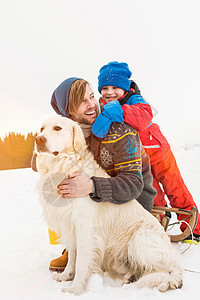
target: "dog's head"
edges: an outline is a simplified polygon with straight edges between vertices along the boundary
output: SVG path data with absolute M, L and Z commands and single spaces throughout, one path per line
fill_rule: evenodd
M 63 117 L 59 116 L 55 116 L 47 119 L 43 124 L 41 128 L 39 133 L 36 138 L 36 148 L 37 152 L 46 152 L 54 154 L 56 157 L 60 153 L 67 150 L 67 149 L 73 152 L 77 152 L 81 150 L 81 148 L 85 145 L 85 141 L 83 133 L 79 125 L 75 122 L 68 118 Z

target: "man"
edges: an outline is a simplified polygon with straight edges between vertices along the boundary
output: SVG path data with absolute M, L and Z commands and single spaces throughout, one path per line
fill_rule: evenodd
M 79 123 L 83 131 L 87 143 L 96 160 L 100 165 L 111 177 L 109 178 L 103 178 L 95 177 L 89 178 L 84 174 L 75 174 L 70 178 L 66 178 L 59 186 L 58 193 L 67 198 L 72 198 L 89 195 L 93 201 L 100 202 L 111 202 L 119 205 L 135 199 L 147 210 L 151 212 L 153 205 L 153 201 L 156 195 L 156 191 L 153 187 L 152 182 L 152 177 L 150 169 L 149 159 L 142 147 L 138 134 L 132 127 L 124 123 L 120 118 L 115 120 L 118 123 L 112 123 L 109 131 L 107 135 L 104 139 L 98 138 L 91 134 L 91 127 L 99 113 L 98 105 L 93 92 L 88 82 L 82 79 L 74 77 L 62 82 L 55 90 L 52 96 L 51 104 L 55 112 L 65 117 L 68 117 Z M 61 257 L 52 261 L 50 265 L 50 270 L 60 270 L 64 269 L 67 263 L 67 251 L 65 251 Z

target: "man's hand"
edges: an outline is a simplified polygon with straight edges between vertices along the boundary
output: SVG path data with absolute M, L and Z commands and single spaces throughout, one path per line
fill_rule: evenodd
M 73 173 L 73 174 L 64 179 L 58 186 L 58 193 L 62 195 L 63 197 L 68 198 L 75 198 L 85 196 L 91 194 L 89 193 L 94 193 L 94 185 L 93 181 L 89 178 L 83 173 Z

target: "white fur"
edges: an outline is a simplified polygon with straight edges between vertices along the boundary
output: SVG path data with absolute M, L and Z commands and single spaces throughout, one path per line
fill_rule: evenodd
M 111 277 L 122 279 L 126 284 L 132 275 L 139 286 L 156 287 L 161 291 L 165 291 L 170 288 L 174 289 L 181 286 L 183 269 L 181 264 L 180 255 L 176 252 L 163 228 L 155 217 L 145 210 L 136 200 L 120 205 L 109 203 L 97 203 L 88 196 L 80 198 L 68 199 L 61 197 L 57 192 L 57 186 L 64 177 L 78 170 L 84 172 L 90 178 L 91 176 L 110 177 L 98 165 L 91 154 L 87 149 L 82 131 L 78 125 L 69 119 L 57 116 L 49 119 L 42 125 L 44 129 L 40 135 L 44 136 L 47 140 L 46 145 L 48 152 L 39 152 L 37 159 L 37 168 L 41 175 L 40 184 L 41 201 L 45 218 L 50 229 L 61 235 L 61 241 L 63 245 L 69 252 L 69 260 L 64 272 L 55 275 L 55 279 L 61 281 L 73 280 L 71 287 L 64 290 L 78 295 L 83 292 L 89 277 L 93 273 L 100 273 L 107 271 Z M 59 131 L 52 130 L 55 126 L 59 126 L 63 129 Z M 53 151 L 60 151 L 57 156 L 52 155 Z

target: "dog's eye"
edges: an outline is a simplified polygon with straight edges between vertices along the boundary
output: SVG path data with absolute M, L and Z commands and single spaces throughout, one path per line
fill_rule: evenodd
M 44 129 L 43 126 L 40 130 L 41 133 Z
M 62 128 L 63 127 L 57 126 L 56 125 L 53 129 L 56 131 L 60 131 Z

